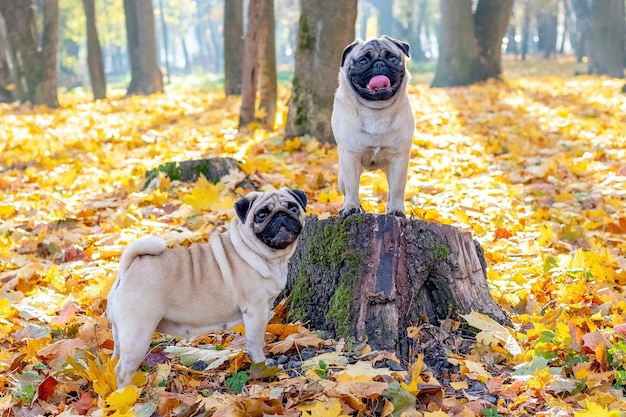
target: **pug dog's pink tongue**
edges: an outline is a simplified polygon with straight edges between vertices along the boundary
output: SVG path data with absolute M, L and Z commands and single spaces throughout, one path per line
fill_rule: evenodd
M 368 89 L 371 91 L 375 91 L 381 89 L 389 88 L 390 86 L 390 82 L 389 78 L 383 75 L 377 75 L 370 79 L 370 80 L 368 84 Z

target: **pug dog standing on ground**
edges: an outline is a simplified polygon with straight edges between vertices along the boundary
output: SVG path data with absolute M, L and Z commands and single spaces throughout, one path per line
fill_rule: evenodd
M 363 211 L 359 197 L 360 176 L 364 170 L 382 169 L 386 176 L 389 190 L 386 213 L 405 217 L 404 197 L 411 146 L 415 123 L 407 92 L 407 86 L 410 76 L 405 64 L 405 58 L 409 56 L 409 44 L 386 36 L 365 42 L 358 40 L 346 47 L 343 53 L 339 77 L 339 85 L 335 95 L 331 123 L 339 154 L 338 177 L 339 187 L 344 196 L 344 204 L 339 216 L 344 217 Z
M 141 238 L 129 245 L 121 256 L 118 276 L 108 296 L 107 316 L 112 325 L 114 344 L 114 357 L 120 357 L 115 369 L 118 388 L 128 385 L 133 375 L 149 350 L 154 331 L 182 337 L 187 337 L 232 327 L 243 321 L 246 331 L 246 345 L 248 354 L 254 363 L 264 361 L 264 334 L 273 302 L 286 285 L 288 261 L 296 249 L 297 241 L 303 227 L 307 197 L 302 191 L 283 188 L 270 193 L 252 192 L 235 204 L 236 215 L 227 232 L 213 235 L 209 243 L 187 247 L 166 248 L 166 242 L 158 237 Z

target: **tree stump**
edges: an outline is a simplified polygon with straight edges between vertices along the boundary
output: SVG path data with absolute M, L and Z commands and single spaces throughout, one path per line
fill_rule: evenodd
M 337 217 L 320 220 L 315 216 L 308 216 L 295 253 L 290 261 L 287 285 L 284 292 L 290 299 L 290 319 L 308 322 L 311 328 L 326 331 L 330 337 L 353 337 L 360 341 L 365 338 L 373 349 L 395 351 L 403 361 L 407 359 L 407 327 L 417 325 L 427 320 L 436 326 L 440 319 L 456 318 L 473 310 L 486 314 L 502 324 L 511 324 L 510 319 L 491 297 L 486 280 L 486 264 L 482 249 L 469 232 L 462 232 L 452 226 L 386 215 L 358 214 L 344 219 Z
M 212 158 L 174 162 L 169 162 L 160 165 L 156 168 L 147 172 L 146 187 L 161 171 L 165 174 L 172 180 L 179 180 L 185 182 L 196 182 L 201 175 L 206 177 L 208 181 L 215 183 L 232 171 L 242 172 L 236 159 L 230 158 L 215 157 L 217 158 Z M 247 177 L 236 186 L 246 189 L 257 189 Z

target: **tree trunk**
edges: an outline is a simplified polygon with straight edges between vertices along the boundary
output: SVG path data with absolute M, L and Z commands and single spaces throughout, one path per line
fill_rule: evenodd
M 259 48 L 262 52 L 259 57 L 259 69 L 260 73 L 259 86 L 260 91 L 259 93 L 260 99 L 259 108 L 264 114 L 261 121 L 267 128 L 273 129 L 275 124 L 277 95 L 277 78 L 276 57 L 274 4 L 274 0 L 265 0 L 261 28 L 259 35 Z
M 90 81 L 93 93 L 94 100 L 102 99 L 106 98 L 106 79 L 102 52 L 97 32 L 95 8 L 94 0 L 83 0 L 83 5 L 86 17 L 87 45 L 87 59 Z
M 191 74 L 191 64 L 187 47 L 184 34 L 184 31 L 180 30 L 181 41 L 181 45 L 185 64 L 184 69 L 186 74 Z
M 415 53 L 412 49 L 411 55 L 413 60 L 418 61 L 427 61 L 428 59 L 424 51 L 424 48 L 422 42 L 422 37 L 427 39 L 427 35 L 428 15 L 429 17 L 428 8 L 428 2 L 425 0 L 420 0 L 418 5 L 419 15 L 417 27 L 417 50 Z
M 411 47 L 411 61 L 418 62 L 426 61 L 427 59 L 424 52 L 421 39 L 421 35 L 424 24 L 426 11 L 426 0 L 421 0 L 408 5 L 406 38 Z
M 501 76 L 501 51 L 502 39 L 506 31 L 514 0 L 480 0 L 476 8 L 476 12 L 472 14 L 472 0 L 441 0 L 440 5 L 441 10 L 440 53 L 436 73 L 432 86 L 437 87 L 466 85 Z
M 377 12 L 378 32 L 378 36 L 387 35 L 392 37 L 393 15 L 393 0 L 372 0 L 371 3 L 376 8 Z
M 58 23 L 59 17 L 58 0 L 50 0 L 45 2 L 43 8 L 43 29 L 40 45 L 39 43 L 34 4 L 31 0 L 0 0 L 0 11 L 5 21 L 14 69 L 14 73 L 16 77 L 18 96 L 22 102 L 30 101 L 34 104 L 40 104 L 55 108 L 59 106 L 57 94 L 57 55 L 59 31 Z
M 492 298 L 486 281 L 486 264 L 482 249 L 469 232 L 461 232 L 452 226 L 387 215 L 353 215 L 343 221 L 338 216 L 319 221 L 315 216 L 309 216 L 295 252 L 290 261 L 287 285 L 285 291 L 290 300 L 290 319 L 306 321 L 313 328 L 326 331 L 330 337 L 353 337 L 359 340 L 366 338 L 372 348 L 395 351 L 406 361 L 408 341 L 406 328 L 428 321 L 435 324 L 445 318 L 456 318 L 473 310 L 489 315 L 500 323 L 510 324 L 510 320 Z
M 240 111 L 239 129 L 244 128 L 254 120 L 259 67 L 259 36 L 262 23 L 262 16 L 265 4 L 269 0 L 250 0 L 248 8 L 248 20 L 246 34 L 244 40 L 243 74 L 242 83 L 242 101 Z
M 569 3 L 570 0 L 562 0 L 563 10 L 563 17 L 564 15 L 562 35 L 561 41 L 558 47 L 558 52 L 560 55 L 564 55 L 565 51 L 566 42 L 570 39 L 571 23 L 571 11 Z
M 604 75 L 616 78 L 624 78 L 624 0 L 593 0 L 591 4 L 591 42 L 589 66 L 589 74 Z
M 310 1 L 301 2 L 301 11 L 295 60 L 294 76 L 292 86 L 292 95 L 289 101 L 285 136 L 291 137 L 309 134 L 326 143 L 335 143 L 330 124 L 334 95 L 338 85 L 338 75 L 343 49 L 353 41 L 357 7 L 357 0 L 321 0 L 316 2 Z
M 200 62 L 201 69 L 208 69 L 208 57 L 207 48 L 206 43 L 207 45 L 206 38 L 204 32 L 204 23 L 200 22 L 194 26 L 194 32 L 198 46 L 198 58 Z
M 575 48 L 577 60 L 579 62 L 583 62 L 583 57 L 588 56 L 589 55 L 590 45 L 589 37 L 591 29 L 590 7 L 589 0 L 572 0 L 572 5 L 576 18 L 576 33 Z
M 194 182 L 198 180 L 202 174 L 209 182 L 214 183 L 220 182 L 221 178 L 234 172 L 241 173 L 242 171 L 237 160 L 230 158 L 223 158 L 217 157 L 207 159 L 191 160 L 176 162 L 167 162 L 146 173 L 146 181 L 143 188 L 148 187 L 153 179 L 157 177 L 161 172 L 168 176 L 172 180 L 177 180 L 185 182 Z M 255 186 L 249 178 L 246 177 L 235 186 L 250 190 L 256 190 Z
M 531 14 L 530 7 L 528 3 L 526 3 L 523 9 L 522 26 L 521 30 L 522 34 L 521 45 L 520 49 L 521 59 L 525 60 L 528 54 L 529 50 L 529 44 L 531 39 L 530 26 Z
M 127 91 L 127 95 L 139 94 L 146 95 L 163 91 L 163 78 L 157 62 L 157 53 L 153 6 L 151 0 L 124 0 L 124 6 L 129 58 L 131 66 L 131 81 Z
M 6 40 L 6 33 L 4 21 L 0 15 L 0 102 L 8 103 L 12 102 L 16 99 L 15 92 L 15 83 L 9 65 L 7 57 L 8 47 Z
M 224 27 L 223 31 L 224 41 L 224 87 L 226 95 L 241 95 L 243 55 L 243 0 L 229 0 L 224 2 Z
M 211 43 L 211 48 L 213 52 L 214 59 L 213 60 L 213 65 L 212 72 L 219 73 L 223 68 L 223 64 L 222 59 L 224 55 L 222 40 L 223 36 L 220 32 L 219 28 L 222 24 L 211 20 L 207 24 L 209 31 Z
M 159 0 L 159 12 L 161 25 L 163 44 L 163 50 L 164 54 L 162 62 L 165 66 L 166 72 L 166 76 L 167 84 L 170 84 L 170 79 L 171 73 L 169 61 L 169 40 L 166 21 L 165 20 L 165 12 L 163 4 L 163 0 Z
M 543 57 L 547 59 L 552 57 L 556 50 L 558 20 L 557 15 L 557 10 L 549 10 L 537 14 L 537 19 L 539 44 L 538 47 L 540 51 L 543 51 Z M 558 3 L 553 5 L 557 7 Z

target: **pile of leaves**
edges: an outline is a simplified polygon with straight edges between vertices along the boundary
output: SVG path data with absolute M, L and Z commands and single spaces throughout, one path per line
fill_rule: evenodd
M 284 302 L 278 305 L 267 331 L 268 365 L 252 367 L 242 350 L 244 328 L 183 341 L 155 334 L 153 347 L 130 387 L 116 390 L 111 332 L 103 312 L 122 248 L 140 236 L 156 233 L 175 246 L 208 241 L 211 233 L 227 229 L 235 201 L 248 191 L 238 186 L 244 178 L 263 191 L 286 186 L 302 189 L 309 196 L 309 212 L 322 217 L 337 215 L 342 199 L 337 187 L 337 149 L 308 137 L 285 140 L 281 133 L 287 92 L 283 92 L 276 131 L 254 125 L 237 132 L 238 99 L 200 91 L 173 92 L 147 97 L 116 97 L 94 103 L 82 96 L 63 96 L 61 110 L 2 104 L 0 110 L 0 409 L 3 416 L 63 415 L 116 416 L 124 415 L 289 416 L 617 416 L 626 414 L 626 299 L 623 292 L 626 281 L 626 163 L 626 105 L 619 80 L 587 77 L 565 78 L 540 77 L 442 90 L 413 85 L 409 91 L 417 120 L 406 197 L 413 217 L 470 230 L 485 250 L 492 296 L 512 318 L 513 328 L 505 328 L 474 312 L 459 321 L 417 324 L 407 332 L 426 353 L 405 369 L 391 352 L 372 351 L 369 345 L 352 340 L 327 340 L 302 323 L 286 323 Z M 213 184 L 202 177 L 195 183 L 180 182 L 161 172 L 146 185 L 145 173 L 169 162 L 226 156 L 240 161 L 240 168 Z M 387 188 L 383 173 L 373 171 L 362 178 L 363 205 L 368 212 L 383 213 Z M 475 330 L 473 334 L 457 332 L 459 326 Z

